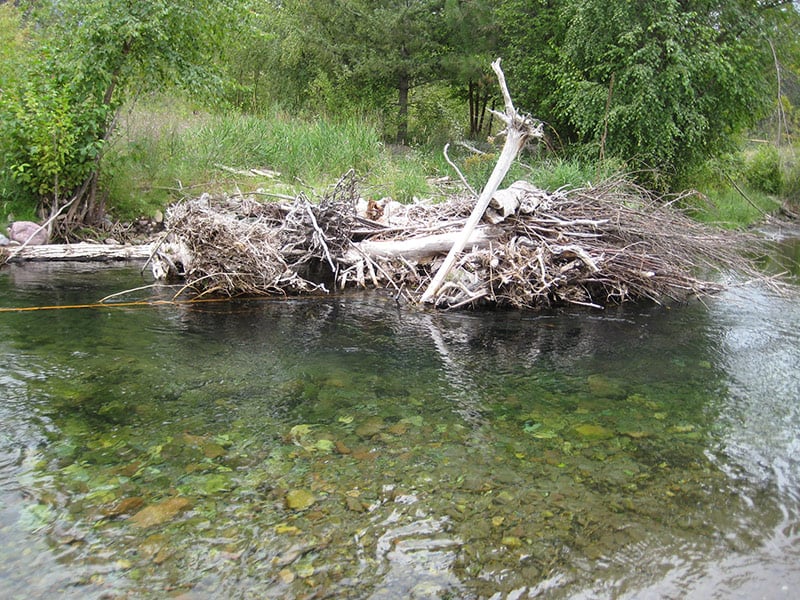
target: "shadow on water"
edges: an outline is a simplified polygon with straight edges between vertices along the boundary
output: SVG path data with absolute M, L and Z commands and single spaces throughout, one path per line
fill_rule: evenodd
M 747 286 L 707 302 L 673 307 L 628 307 L 604 311 L 444 313 L 403 309 L 381 295 L 169 306 L 99 308 L 0 313 L 0 347 L 7 358 L 0 370 L 0 532 L 0 591 L 4 597 L 271 598 L 457 598 L 740 597 L 742 590 L 779 598 L 800 583 L 798 532 L 798 370 L 800 359 L 798 295 L 781 297 Z M 61 268 L 6 269 L 0 273 L 3 306 L 78 304 L 145 283 L 134 269 Z

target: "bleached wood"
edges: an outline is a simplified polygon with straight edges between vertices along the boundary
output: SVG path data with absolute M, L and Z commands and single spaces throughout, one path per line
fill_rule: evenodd
M 401 258 L 411 261 L 420 262 L 446 252 L 462 235 L 461 231 L 417 237 L 404 240 L 368 240 L 357 243 L 346 258 L 346 262 L 356 262 L 362 254 L 370 258 Z M 492 240 L 496 238 L 499 231 L 489 227 L 482 227 L 472 231 L 465 244 L 472 248 L 486 248 Z
M 423 303 L 435 302 L 436 295 L 445 279 L 453 267 L 459 255 L 465 247 L 473 231 L 483 216 L 491 200 L 517 156 L 529 139 L 543 137 L 543 128 L 541 123 L 519 115 L 513 105 L 498 58 L 491 65 L 498 78 L 505 105 L 505 113 L 495 113 L 506 125 L 506 139 L 499 158 L 462 231 L 451 247 L 444 262 L 437 271 L 420 300 Z
M 44 261 L 93 261 L 146 260 L 150 257 L 152 250 L 152 244 L 137 245 L 76 243 L 74 244 L 54 244 L 35 246 L 26 246 L 9 258 L 7 262 Z M 10 246 L 6 248 L 12 250 L 18 247 Z

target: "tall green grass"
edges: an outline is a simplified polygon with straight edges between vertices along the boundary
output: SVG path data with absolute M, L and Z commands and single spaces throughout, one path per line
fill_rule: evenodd
M 207 193 L 260 190 L 293 196 L 301 190 L 320 194 L 352 168 L 360 179 L 360 190 L 369 198 L 389 197 L 404 202 L 443 194 L 434 180 L 446 175 L 454 182 L 460 179 L 438 145 L 414 148 L 396 147 L 382 143 L 380 120 L 367 114 L 335 119 L 297 117 L 275 109 L 263 115 L 206 112 L 175 98 L 161 98 L 138 106 L 123 115 L 117 134 L 104 160 L 101 186 L 109 195 L 107 205 L 115 218 L 126 219 L 153 214 L 175 199 Z M 800 195 L 800 169 L 798 163 L 768 149 L 754 149 L 708 163 L 684 184 L 701 192 L 688 200 L 686 207 L 700 220 L 740 227 L 762 219 L 764 214 L 777 210 L 780 202 L 771 192 L 779 181 L 783 195 Z M 550 191 L 565 187 L 581 187 L 623 174 L 622 165 L 614 161 L 592 162 L 574 158 L 561 158 L 533 151 L 522 155 L 505 177 L 505 185 L 522 178 Z M 501 140 L 477 153 L 455 144 L 449 150 L 450 159 L 477 192 L 485 185 L 500 153 Z M 274 178 L 234 173 L 251 169 L 277 171 L 281 176 Z M 779 159 L 779 172 L 773 163 Z M 731 182 L 735 177 L 739 191 Z
M 362 176 L 384 165 L 387 152 L 381 143 L 378 124 L 365 115 L 338 120 L 301 119 L 276 111 L 264 117 L 234 113 L 212 114 L 192 110 L 183 104 L 172 101 L 138 107 L 127 113 L 105 158 L 102 182 L 109 195 L 109 205 L 119 219 L 152 213 L 178 197 L 210 192 L 267 188 L 286 192 L 329 185 L 351 168 Z M 233 173 L 252 169 L 280 172 L 278 179 Z
M 731 186 L 726 188 L 722 187 L 709 189 L 698 196 L 692 196 L 685 206 L 689 214 L 699 221 L 732 229 L 746 227 L 764 219 L 765 215 L 773 213 L 780 208 L 780 202 L 773 196 L 752 189 L 739 187 L 739 190 Z
M 760 144 L 745 146 L 738 152 L 710 160 L 691 173 L 684 187 L 696 189 L 700 194 L 687 197 L 685 205 L 690 214 L 700 221 L 717 224 L 729 228 L 743 228 L 763 220 L 766 215 L 776 212 L 784 200 L 792 201 L 794 195 L 793 186 L 797 185 L 797 163 L 791 148 L 778 149 L 771 145 Z

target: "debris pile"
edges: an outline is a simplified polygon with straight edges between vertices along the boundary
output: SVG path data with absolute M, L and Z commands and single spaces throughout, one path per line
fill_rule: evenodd
M 630 301 L 683 300 L 716 292 L 724 287 L 714 275 L 720 271 L 756 272 L 747 252 L 752 251 L 755 237 L 704 226 L 653 195 L 625 180 L 611 180 L 592 187 L 548 192 L 522 181 L 495 193 L 488 209 L 430 303 L 441 308 L 488 307 L 542 308 L 574 303 L 598 307 Z M 182 292 L 194 295 L 246 296 L 321 292 L 358 287 L 390 290 L 399 299 L 417 304 L 464 226 L 475 199 L 461 195 L 440 203 L 422 202 L 406 205 L 389 200 L 369 203 L 360 198 L 352 171 L 341 179 L 331 193 L 314 203 L 302 194 L 289 204 L 261 203 L 249 197 L 211 199 L 208 195 L 172 206 L 166 213 L 166 234 L 152 257 L 152 271 L 158 279 L 180 278 L 186 282 Z

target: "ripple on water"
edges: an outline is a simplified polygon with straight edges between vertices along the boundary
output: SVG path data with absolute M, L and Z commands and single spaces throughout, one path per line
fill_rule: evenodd
M 28 586 L 35 597 L 75 589 L 75 597 L 190 595 L 197 598 L 295 598 L 317 593 L 357 598 L 512 598 L 679 597 L 712 593 L 733 598 L 739 589 L 782 593 L 765 580 L 781 576 L 794 587 L 798 571 L 797 360 L 798 307 L 746 294 L 701 305 L 624 309 L 601 314 L 573 310 L 532 317 L 520 313 L 444 314 L 400 310 L 376 298 L 306 300 L 137 310 L 62 311 L 37 321 L 30 315 L 0 321 L 0 339 L 14 366 L 0 366 L 0 387 L 9 397 L 0 412 L 6 428 L 0 435 L 0 524 L 3 536 L 0 589 L 12 597 Z M 24 293 L 71 300 L 86 282 L 78 272 L 63 287 L 51 272 L 46 280 L 20 280 Z M 177 502 L 184 508 L 147 522 L 136 513 Z M 93 297 L 108 293 L 95 275 L 89 290 Z M 286 502 L 296 490 L 307 491 L 308 503 Z M 113 277 L 110 287 L 131 288 Z
M 394 510 L 388 517 L 369 531 L 369 535 L 378 535 L 374 552 L 374 568 L 377 579 L 374 590 L 369 597 L 375 600 L 386 600 L 399 597 L 422 598 L 439 598 L 446 594 L 454 594 L 462 587 L 452 571 L 460 541 L 447 534 L 447 519 L 426 517 L 418 514 L 404 515 Z

